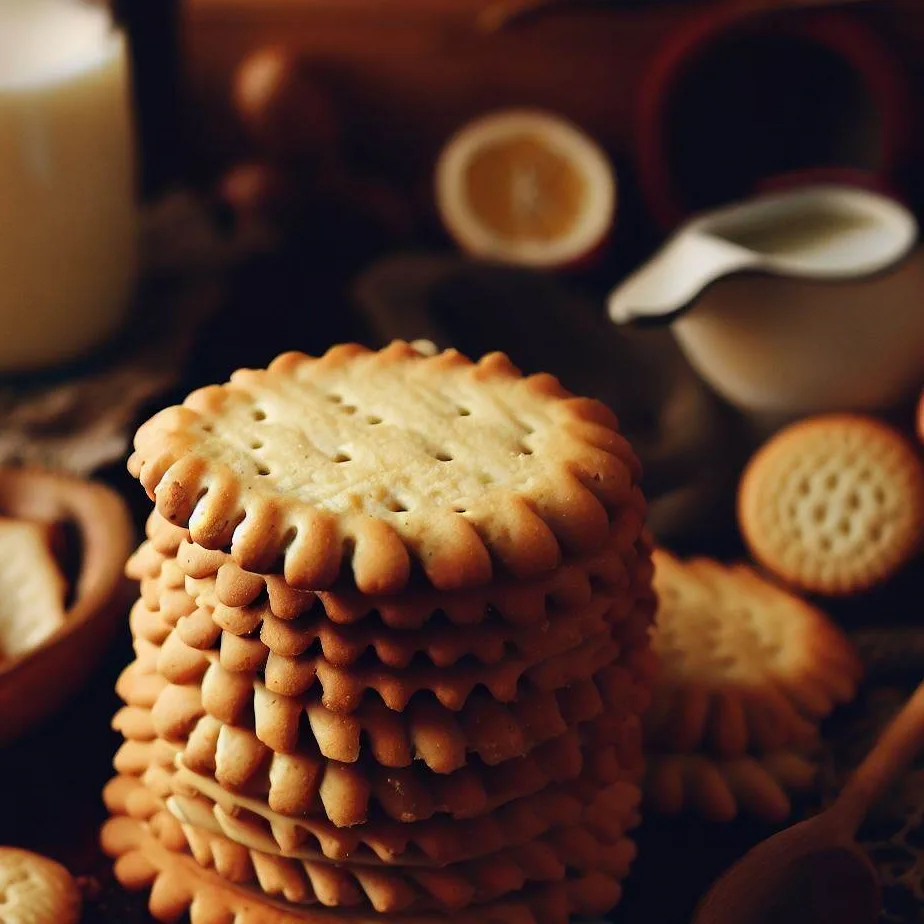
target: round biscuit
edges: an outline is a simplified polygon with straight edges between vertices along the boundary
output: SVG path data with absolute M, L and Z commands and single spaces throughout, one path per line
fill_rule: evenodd
M 80 915 L 81 897 L 77 884 L 69 872 L 56 862 L 25 850 L 3 847 L 0 851 L 0 924 L 76 924 Z
M 835 596 L 862 592 L 887 580 L 914 556 L 924 534 L 924 466 L 908 440 L 883 422 L 858 415 L 840 414 L 812 418 L 788 427 L 768 442 L 749 463 L 739 487 L 738 513 L 741 532 L 756 561 L 787 583 L 809 592 Z
M 652 706 L 644 716 L 647 742 L 657 750 L 674 753 L 704 750 L 728 758 L 801 746 L 815 739 L 818 722 L 840 704 L 852 700 L 861 671 L 857 656 L 846 637 L 821 612 L 798 597 L 761 578 L 752 568 L 743 565 L 727 566 L 703 557 L 682 562 L 663 549 L 655 550 L 655 588 L 660 602 L 651 644 L 661 664 L 652 695 Z
M 244 571 L 282 575 L 290 586 L 306 591 L 328 589 L 349 573 L 361 593 L 397 593 L 422 575 L 440 591 L 487 585 L 499 570 L 524 579 L 553 571 L 564 557 L 592 552 L 606 543 L 612 526 L 628 511 L 644 505 L 637 485 L 641 468 L 614 415 L 598 401 L 575 397 L 550 375 L 523 376 L 505 355 L 489 354 L 475 364 L 452 349 L 426 358 L 407 343 L 395 342 L 377 353 L 353 344 L 334 347 L 319 359 L 291 352 L 278 358 L 265 370 L 239 370 L 227 384 L 198 390 L 180 405 L 163 410 L 138 430 L 129 464 L 166 521 L 189 530 L 191 541 L 208 550 L 228 552 Z

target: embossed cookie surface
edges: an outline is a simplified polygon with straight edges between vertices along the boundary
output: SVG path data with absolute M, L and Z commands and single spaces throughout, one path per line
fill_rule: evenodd
M 522 376 L 502 354 L 490 354 L 475 365 L 453 350 L 425 358 L 404 342 L 377 353 L 358 346 L 340 346 L 318 359 L 299 354 L 282 355 L 266 370 L 236 372 L 229 384 L 196 391 L 182 405 L 161 412 L 139 430 L 129 465 L 167 520 L 189 529 L 192 540 L 206 549 L 228 550 L 241 567 L 261 574 L 281 567 L 288 584 L 317 590 L 332 585 L 347 564 L 362 593 L 397 592 L 406 585 L 416 563 L 434 586 L 444 591 L 488 583 L 497 565 L 521 579 L 556 568 L 563 556 L 586 553 L 602 546 L 621 510 L 641 503 L 636 487 L 639 467 L 612 414 L 598 402 L 572 397 L 551 375 Z
M 80 914 L 81 899 L 76 883 L 68 871 L 58 864 L 46 858 L 30 852 L 13 848 L 0 848 L 0 924 L 76 924 Z
M 919 546 L 924 532 L 924 467 L 912 447 L 900 434 L 875 419 L 849 415 L 833 415 L 804 421 L 781 432 L 757 453 L 744 474 L 739 492 L 739 516 L 742 532 L 756 560 L 791 584 L 811 592 L 835 595 L 863 591 L 885 580 L 909 560 Z
M 760 578 L 751 568 L 743 565 L 728 567 L 704 558 L 681 561 L 662 549 L 655 552 L 655 586 L 660 600 L 652 647 L 662 660 L 651 707 L 644 717 L 648 739 L 660 749 L 669 752 L 689 752 L 700 748 L 729 757 L 802 745 L 814 738 L 817 722 L 855 695 L 861 667 L 848 639 L 815 607 Z

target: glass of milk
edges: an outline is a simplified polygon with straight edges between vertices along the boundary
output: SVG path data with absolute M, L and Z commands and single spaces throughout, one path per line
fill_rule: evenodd
M 135 155 L 126 36 L 116 29 L 107 8 L 77 0 L 0 0 L 0 372 L 22 372 L 79 358 L 113 335 L 129 312 L 136 276 L 136 238 Z

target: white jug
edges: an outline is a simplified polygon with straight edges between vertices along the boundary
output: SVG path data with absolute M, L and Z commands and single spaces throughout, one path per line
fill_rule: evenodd
M 616 323 L 668 321 L 689 362 L 720 395 L 747 412 L 787 416 L 845 409 L 870 410 L 893 406 L 924 385 L 924 248 L 916 247 L 918 228 L 912 213 L 891 199 L 851 187 L 814 186 L 753 199 L 705 214 L 690 221 L 646 264 L 609 295 L 609 314 Z

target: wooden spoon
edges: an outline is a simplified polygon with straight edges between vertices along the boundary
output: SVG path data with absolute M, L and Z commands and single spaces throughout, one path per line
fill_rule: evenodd
M 924 744 L 924 686 L 923 682 L 848 781 L 835 803 L 823 813 L 784 830 L 754 848 L 720 877 L 699 905 L 692 924 L 874 924 L 882 901 L 876 872 L 854 839 L 862 820 L 895 778 L 905 771 Z

